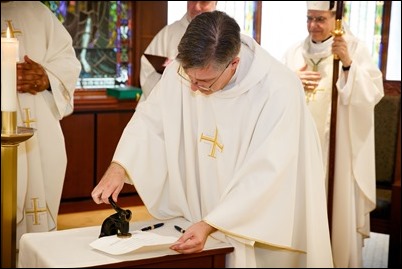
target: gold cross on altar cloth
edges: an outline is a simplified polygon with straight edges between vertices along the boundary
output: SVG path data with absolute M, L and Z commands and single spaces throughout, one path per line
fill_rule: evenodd
M 10 36 L 11 38 L 15 38 L 15 34 L 17 33 L 19 34 L 23 33 L 19 30 L 14 30 L 14 27 L 12 25 L 11 20 L 6 20 L 7 25 L 10 32 Z M 3 38 L 3 35 L 5 38 L 6 34 L 6 31 L 2 31 L 1 33 Z
M 36 120 L 31 118 L 30 115 L 30 110 L 31 109 L 27 108 L 22 109 L 25 111 L 25 120 L 23 120 L 23 123 L 26 125 L 24 126 L 30 128 L 31 126 L 30 124 L 34 122 L 36 122 Z
M 25 213 L 28 214 L 33 214 L 34 220 L 33 225 L 38 225 L 40 224 L 39 219 L 39 213 L 43 212 L 47 212 L 47 208 L 39 208 L 38 203 L 38 199 L 40 198 L 33 198 L 31 199 L 33 202 L 33 209 L 31 210 L 26 210 Z
M 218 132 L 217 127 L 215 130 L 214 137 L 210 137 L 203 135 L 203 133 L 201 134 L 200 141 L 202 141 L 203 140 L 214 143 L 212 145 L 211 153 L 208 156 L 215 158 L 217 157 L 215 155 L 217 146 L 218 148 L 222 153 L 224 146 L 217 141 L 218 139 Z

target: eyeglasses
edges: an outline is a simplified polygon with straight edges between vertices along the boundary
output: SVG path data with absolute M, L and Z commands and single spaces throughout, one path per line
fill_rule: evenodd
M 326 22 L 327 20 L 327 18 L 322 16 L 315 17 L 311 16 L 307 16 L 307 23 L 312 23 L 313 21 L 317 23 L 318 24 L 322 24 Z
M 225 68 L 220 74 L 208 87 L 204 86 L 198 84 L 198 82 L 193 82 L 188 76 L 185 72 L 183 67 L 180 65 L 177 71 L 177 74 L 186 81 L 195 86 L 199 89 L 205 91 L 213 91 L 212 86 L 216 83 L 226 70 L 228 68 L 232 61 L 230 61 L 226 66 Z

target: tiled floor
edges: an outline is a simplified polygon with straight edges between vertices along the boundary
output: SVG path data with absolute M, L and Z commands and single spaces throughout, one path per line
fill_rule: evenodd
M 365 246 L 363 249 L 363 264 L 364 268 L 387 268 L 388 260 L 388 248 L 389 236 L 384 234 L 371 233 L 371 237 L 365 240 Z M 58 220 L 58 230 L 82 227 L 101 225 L 104 219 L 116 212 L 112 209 L 108 210 L 101 210 L 88 212 L 72 213 L 59 215 Z M 133 214 L 131 221 L 137 221 L 151 219 L 150 215 L 144 206 L 136 206 L 123 209 L 130 209 Z

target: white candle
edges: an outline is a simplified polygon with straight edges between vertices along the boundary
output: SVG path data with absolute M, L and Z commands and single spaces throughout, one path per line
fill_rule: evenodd
M 17 82 L 16 77 L 16 73 L 18 57 L 18 40 L 15 38 L 10 38 L 9 30 L 7 27 L 7 38 L 1 38 L 1 111 L 7 111 L 11 112 L 13 111 L 17 111 L 17 93 L 16 88 Z

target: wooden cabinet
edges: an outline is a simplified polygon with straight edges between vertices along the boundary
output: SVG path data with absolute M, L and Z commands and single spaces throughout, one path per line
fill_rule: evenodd
M 114 152 L 124 128 L 132 117 L 133 110 L 118 110 L 120 111 L 105 112 L 101 112 L 95 113 L 96 129 L 96 142 L 95 140 L 97 157 L 96 160 L 96 174 L 97 182 L 99 181 L 108 167 L 113 156 Z M 130 189 L 123 189 L 123 192 L 130 192 Z M 135 191 L 132 188 L 131 192 Z
M 59 213 L 63 213 L 92 210 L 105 208 L 110 209 L 110 205 L 97 205 L 92 201 L 91 192 L 99 181 L 109 165 L 120 137 L 124 129 L 134 112 L 137 101 L 133 100 L 118 100 L 105 94 L 105 90 L 77 90 L 74 97 L 74 113 L 61 121 L 67 152 L 68 163 Z M 139 87 L 140 58 L 146 48 L 156 34 L 167 22 L 167 1 L 132 1 L 133 28 L 132 43 L 132 85 Z M 126 184 L 119 197 L 118 206 L 124 206 L 138 205 L 142 203 L 133 186 Z
M 167 1 L 132 1 L 133 9 L 133 30 L 133 39 L 132 41 L 134 49 L 133 54 L 133 67 L 140 67 L 140 59 L 143 53 L 153 38 L 167 23 Z M 139 79 L 140 68 L 133 68 L 132 72 L 133 80 L 132 82 L 134 86 L 140 86 Z
M 98 91 L 77 91 L 75 98 L 75 109 L 73 114 L 65 118 L 60 122 L 64 133 L 68 159 L 66 175 L 63 190 L 60 209 L 60 213 L 99 209 L 101 208 L 92 201 L 91 192 L 101 178 L 111 162 L 116 146 L 125 127 L 133 115 L 137 101 L 133 100 L 118 100 L 113 97 L 108 97 L 103 89 Z M 126 184 L 119 196 L 119 201 L 122 200 L 121 206 L 142 204 L 133 186 Z M 104 205 L 105 208 L 110 208 L 110 205 Z
M 95 113 L 80 114 L 76 113 L 63 119 L 61 122 L 62 127 L 65 138 L 65 143 L 67 151 L 67 169 L 63 189 L 62 198 L 62 202 L 75 199 L 86 198 L 89 196 L 94 186 L 94 181 L 95 175 L 94 171 L 95 165 L 95 145 L 94 141 L 95 135 Z

